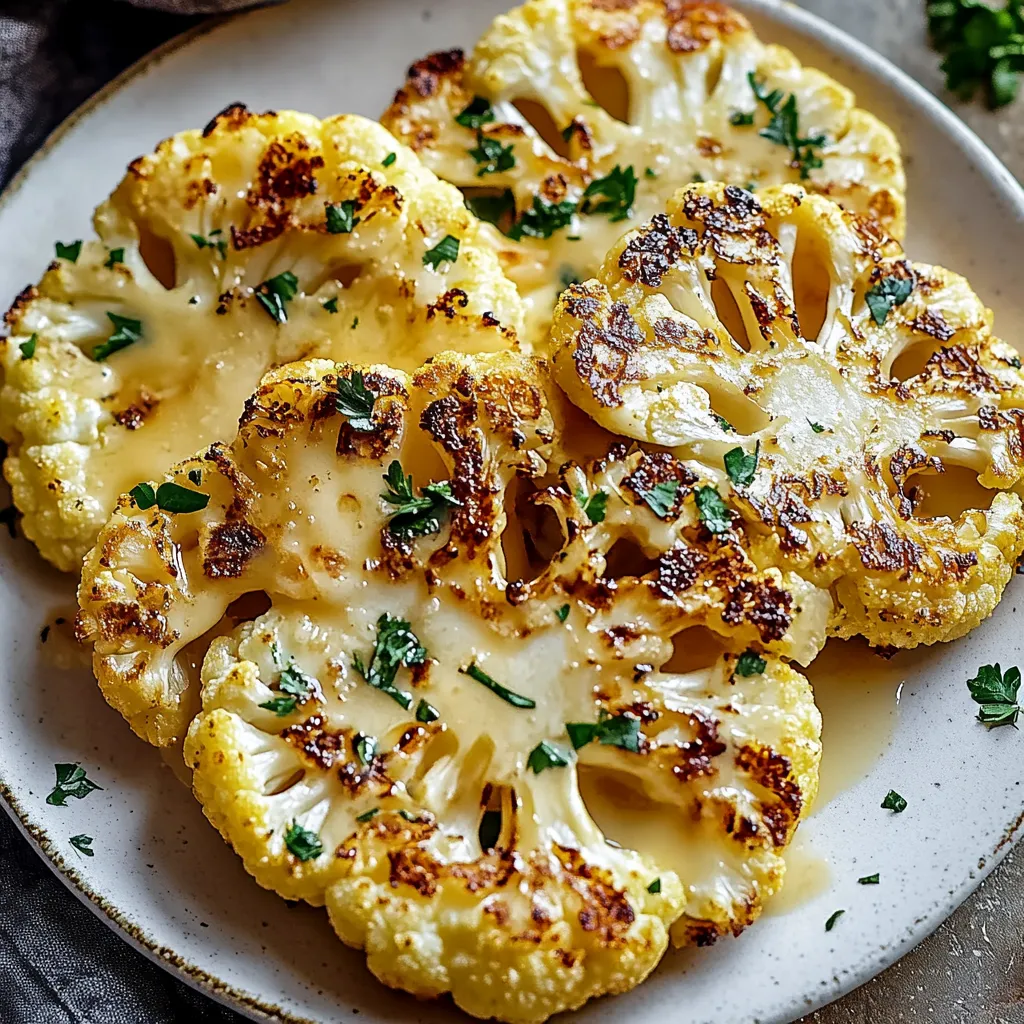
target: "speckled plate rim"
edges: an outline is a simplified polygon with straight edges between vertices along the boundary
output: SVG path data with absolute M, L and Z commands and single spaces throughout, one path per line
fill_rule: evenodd
M 985 143 L 944 103 L 878 52 L 816 15 L 787 0 L 726 0 L 745 13 L 775 21 L 805 37 L 902 96 L 963 151 L 975 168 L 1024 220 L 1024 188 Z M 100 893 L 92 891 L 72 865 L 63 858 L 46 829 L 33 823 L 0 773 L 0 803 L 19 830 L 65 887 L 132 947 L 194 989 L 254 1020 L 302 1024 L 327 1024 L 289 1012 L 251 993 L 239 990 L 159 943 Z M 1024 809 L 1004 827 L 1001 838 L 961 884 L 936 901 L 930 911 L 918 917 L 911 932 L 900 939 L 880 946 L 878 950 L 835 976 L 832 983 L 781 1016 L 759 1019 L 757 1024 L 784 1024 L 814 1011 L 846 995 L 886 969 L 925 939 L 966 899 L 997 866 L 1024 832 Z M 6 207 L 29 178 L 38 162 L 77 124 L 131 82 L 152 69 L 168 57 L 228 23 L 253 12 L 212 17 L 170 39 L 127 68 L 76 108 L 44 141 L 0 193 L 0 209 Z M 914 196 L 908 197 L 912 218 Z

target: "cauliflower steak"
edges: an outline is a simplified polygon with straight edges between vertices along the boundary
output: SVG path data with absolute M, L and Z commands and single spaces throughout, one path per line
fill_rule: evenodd
M 991 315 L 963 278 L 941 268 L 910 263 L 899 245 L 872 223 L 794 185 L 757 193 L 720 185 L 694 185 L 680 191 L 664 212 L 622 239 L 609 253 L 596 280 L 570 288 L 560 299 L 553 330 L 555 376 L 572 400 L 605 428 L 691 459 L 729 495 L 729 515 L 743 520 L 750 538 L 749 554 L 757 564 L 797 573 L 834 598 L 831 632 L 840 636 L 864 635 L 875 646 L 911 647 L 960 637 L 992 612 L 1024 548 L 1024 521 L 1019 494 L 1024 469 L 1024 377 L 1018 352 L 992 335 Z
M 798 181 L 858 212 L 870 215 L 899 238 L 903 233 L 905 181 L 898 144 L 891 130 L 856 105 L 852 94 L 822 72 L 801 66 L 790 51 L 760 41 L 743 15 L 714 0 L 531 0 L 496 20 L 467 59 L 458 50 L 431 55 L 415 65 L 382 121 L 443 178 L 466 190 L 473 210 L 496 225 L 491 236 L 529 308 L 528 336 L 536 345 L 542 341 L 558 291 L 595 273 L 603 254 L 623 232 L 660 211 L 677 188 L 692 181 L 722 181 L 751 188 Z
M 123 499 L 85 562 L 78 624 L 106 698 L 151 742 L 168 744 L 187 733 L 185 754 L 203 810 L 263 886 L 326 908 L 341 939 L 366 951 L 370 968 L 385 982 L 425 997 L 451 992 L 457 1004 L 476 1016 L 527 1023 L 640 983 L 669 944 L 706 944 L 748 925 L 783 880 L 783 852 L 816 792 L 820 722 L 807 682 L 780 657 L 812 658 L 824 639 L 828 601 L 797 575 L 757 569 L 744 552 L 742 525 L 715 535 L 698 511 L 712 483 L 669 453 L 611 443 L 598 459 L 574 453 L 587 424 L 538 365 L 519 355 L 443 355 L 414 374 L 312 360 L 270 372 L 246 407 L 235 443 L 213 447 Z M 167 486 L 202 493 L 187 512 L 170 512 L 150 502 Z M 240 597 L 255 604 L 247 621 L 218 636 Z M 188 659 L 205 654 L 200 681 L 189 673 Z
M 93 217 L 99 239 L 64 247 L 38 285 L 25 289 L 7 316 L 11 336 L 0 341 L 0 434 L 11 448 L 4 468 L 27 535 L 60 570 L 76 571 L 121 492 L 219 438 L 233 436 L 244 402 L 269 367 L 315 354 L 348 359 L 368 350 L 396 365 L 410 369 L 442 349 L 497 350 L 514 346 L 522 305 L 455 189 L 439 180 L 377 124 L 351 115 L 324 120 L 292 112 L 256 115 L 236 105 L 219 115 L 205 130 L 180 133 L 131 165 L 125 179 Z

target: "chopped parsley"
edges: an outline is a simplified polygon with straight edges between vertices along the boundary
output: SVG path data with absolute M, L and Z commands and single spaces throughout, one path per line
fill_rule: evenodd
M 825 432 L 827 428 L 821 424 L 807 419 L 809 425 L 814 433 L 820 433 Z
M 574 749 L 579 749 L 596 740 L 603 745 L 617 747 L 633 753 L 639 752 L 640 738 L 640 719 L 628 714 L 611 715 L 602 709 L 597 723 L 566 723 L 566 730 Z
M 186 514 L 202 510 L 208 506 L 210 498 L 207 494 L 189 489 L 175 483 L 169 482 L 162 483 L 155 490 L 150 484 L 142 482 L 132 488 L 129 493 L 140 510 L 147 510 L 155 505 L 163 511 L 175 514 Z
M 565 753 L 546 741 L 542 741 L 530 752 L 527 762 L 528 766 L 536 775 L 549 768 L 568 767 L 571 762 L 569 757 Z
M 660 877 L 653 880 L 647 887 L 647 891 L 651 894 L 659 894 L 661 891 L 661 882 Z
M 658 176 L 658 172 L 651 167 L 646 167 L 644 173 L 646 178 L 652 179 L 656 179 Z
M 37 334 L 33 333 L 28 340 L 19 344 L 20 355 L 22 361 L 27 360 L 33 357 L 35 353 L 38 340 Z
M 603 489 L 599 489 L 589 496 L 582 490 L 578 488 L 575 492 L 575 496 L 591 523 L 596 524 L 603 522 L 606 516 L 608 494 Z
M 335 398 L 335 407 L 337 412 L 348 419 L 350 425 L 353 430 L 364 433 L 373 431 L 374 427 L 372 416 L 374 405 L 379 394 L 366 387 L 363 373 L 354 369 L 349 377 L 338 377 Z
M 748 677 L 763 674 L 767 667 L 767 663 L 765 659 L 759 656 L 755 651 L 748 649 L 741 654 L 737 660 L 736 665 L 736 673 L 743 677 Z
M 515 215 L 515 199 L 513 193 L 510 189 L 506 189 L 497 195 L 482 195 L 466 197 L 465 201 L 468 208 L 479 220 L 498 225 L 504 220 Z
M 354 215 L 356 204 L 354 200 L 345 200 L 337 204 L 326 204 L 326 223 L 327 231 L 331 234 L 340 234 L 351 233 L 356 225 L 360 222 L 360 218 Z
M 79 854 L 89 857 L 93 857 L 95 851 L 91 848 L 95 838 L 85 834 L 79 834 L 74 836 L 70 837 L 69 842 Z
M 471 130 L 478 130 L 484 125 L 495 121 L 495 116 L 492 106 L 486 98 L 479 96 L 474 96 L 473 100 L 454 118 L 457 123 Z
M 729 118 L 729 123 L 734 126 L 751 126 L 754 122 L 754 112 L 735 111 Z
M 259 707 L 273 712 L 279 717 L 285 717 L 291 714 L 296 709 L 297 703 L 297 698 L 293 696 L 278 696 L 259 704 Z
M 337 295 L 321 303 L 323 309 L 331 314 L 335 314 L 339 312 Z
M 640 496 L 656 515 L 660 518 L 666 518 L 675 504 L 680 486 L 679 481 L 661 481 L 648 490 L 639 492 Z
M 977 717 L 979 721 L 991 727 L 1006 725 L 1015 725 L 1021 709 L 1018 703 L 1018 694 L 1021 683 L 1021 673 L 1018 667 L 1009 667 L 1004 674 L 998 664 L 979 667 L 977 676 L 967 681 L 971 697 L 979 706 Z
M 460 668 L 459 671 L 485 686 L 507 703 L 515 707 L 523 709 L 532 709 L 536 707 L 536 701 L 515 693 L 499 683 L 477 666 L 475 662 L 467 668 Z
M 517 221 L 513 224 L 508 232 L 508 236 L 514 240 L 519 240 L 524 236 L 546 239 L 551 237 L 556 231 L 569 226 L 577 209 L 577 204 L 569 200 L 549 204 L 538 195 L 534 195 L 531 208 L 523 212 Z
M 858 884 L 865 885 L 877 885 L 880 881 L 880 873 L 876 873 L 871 875 L 861 877 L 857 879 Z
M 735 429 L 729 421 L 717 413 L 711 413 L 722 430 L 727 433 L 735 433 Z
M 514 167 L 516 162 L 512 144 L 503 145 L 499 139 L 484 134 L 478 129 L 476 139 L 478 145 L 468 151 L 470 155 L 478 165 L 476 176 L 482 177 L 488 174 L 504 172 Z
M 946 78 L 946 87 L 964 100 L 972 98 L 980 87 L 984 90 L 986 101 L 991 109 L 1007 105 L 1016 97 L 1019 86 L 1019 72 L 1024 69 L 1024 13 L 1018 0 L 1007 0 L 1002 8 L 973 0 L 928 0 L 927 11 L 930 37 L 936 49 L 946 56 L 941 66 Z
M 377 635 L 369 664 L 365 665 L 359 653 L 352 654 L 352 665 L 368 684 L 386 694 L 408 711 L 414 702 L 412 695 L 395 687 L 394 681 L 400 668 L 409 668 L 426 662 L 427 652 L 406 620 L 384 613 L 377 619 Z
M 724 455 L 724 464 L 728 477 L 735 486 L 748 486 L 754 479 L 758 463 L 760 442 L 756 441 L 754 453 L 746 453 L 742 447 L 733 448 Z
M 303 827 L 294 821 L 288 828 L 285 834 L 285 843 L 288 849 L 298 860 L 305 862 L 319 857 L 323 852 L 323 845 L 318 834 Z
M 907 800 L 894 790 L 890 790 L 886 795 L 880 806 L 884 809 L 891 810 L 896 813 L 902 813 L 908 805 Z
M 301 670 L 292 658 L 287 666 L 280 670 L 276 688 L 283 694 L 259 705 L 259 707 L 272 711 L 281 718 L 293 713 L 299 703 L 303 703 L 319 692 L 319 682 Z M 279 663 L 276 645 L 274 651 L 275 662 Z
M 561 623 L 565 623 L 570 613 L 570 604 L 564 604 L 557 609 L 555 613 L 558 619 Z
M 373 762 L 377 748 L 377 742 L 375 737 L 359 734 L 356 739 L 354 745 L 354 749 L 357 756 L 361 763 L 366 766 L 370 766 Z
M 394 164 L 397 159 L 397 153 L 391 151 L 382 161 L 382 166 L 387 168 Z
M 271 318 L 280 324 L 287 322 L 287 302 L 295 298 L 298 290 L 298 281 L 295 275 L 289 271 L 285 271 L 261 283 L 255 290 L 256 297 Z
M 96 346 L 91 353 L 91 358 L 95 361 L 104 361 L 112 354 L 133 344 L 142 339 L 143 327 L 140 320 L 122 316 L 107 310 L 106 315 L 111 322 L 114 330 L 107 340 Z
M 582 205 L 583 213 L 607 214 L 612 222 L 624 220 L 631 216 L 638 180 L 631 164 L 624 169 L 617 165 L 608 175 L 590 182 L 583 194 Z M 594 201 L 598 197 L 603 197 L 598 201 Z
M 820 168 L 823 164 L 821 157 L 815 151 L 826 144 L 828 138 L 823 134 L 806 137 L 800 135 L 796 94 L 785 95 L 782 90 L 776 89 L 768 92 L 752 70 L 748 74 L 748 81 L 757 100 L 765 106 L 771 115 L 768 125 L 759 132 L 760 136 L 789 149 L 792 153 L 792 166 L 799 169 L 801 179 L 807 179 L 813 169 Z
M 910 296 L 915 286 L 915 279 L 891 275 L 884 277 L 876 284 L 865 292 L 865 300 L 876 324 L 883 325 L 892 309 L 905 303 Z
M 836 911 L 830 916 L 826 922 L 825 927 L 825 932 L 831 932 L 840 918 L 844 915 L 845 911 L 841 909 Z
M 374 807 L 358 815 L 355 820 L 359 823 L 364 823 L 369 821 L 373 818 L 380 812 L 380 808 Z
M 222 237 L 223 233 L 221 229 L 216 229 L 209 233 L 209 237 L 205 237 L 199 234 L 190 233 L 191 238 L 198 249 L 202 250 L 206 248 L 217 249 L 221 259 L 226 259 L 227 251 L 227 243 L 226 239 Z
M 76 263 L 81 251 L 83 243 L 81 239 L 69 244 L 58 242 L 55 243 L 55 253 L 57 258 L 61 259 L 65 259 L 72 263 Z
M 84 769 L 77 763 L 55 763 L 56 784 L 46 799 L 46 804 L 54 806 L 66 806 L 67 798 L 83 799 L 93 791 L 103 789 L 88 778 Z
M 462 505 L 452 494 L 450 482 L 433 482 L 420 489 L 420 497 L 415 497 L 411 475 L 406 476 L 399 461 L 393 460 L 384 478 L 389 490 L 380 496 L 395 509 L 390 515 L 388 530 L 394 537 L 406 540 L 439 532 L 448 509 Z
M 124 262 L 124 254 L 125 250 L 122 246 L 118 248 L 110 249 L 108 252 L 108 258 L 105 262 L 104 266 L 109 269 L 116 265 Z
M 422 258 L 423 265 L 435 270 L 444 262 L 453 263 L 458 259 L 460 247 L 460 240 L 451 235 L 446 235 L 437 245 L 425 252 Z
M 713 534 L 717 535 L 727 533 L 731 529 L 732 523 L 731 517 L 727 507 L 716 488 L 709 486 L 703 486 L 696 491 L 695 500 L 699 518 L 702 524 Z
M 440 716 L 438 710 L 425 700 L 421 698 L 416 707 L 415 716 L 416 721 L 423 723 L 431 723 L 437 720 Z

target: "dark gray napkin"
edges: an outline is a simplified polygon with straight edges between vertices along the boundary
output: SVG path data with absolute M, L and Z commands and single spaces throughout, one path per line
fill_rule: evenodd
M 0 1024 L 241 1024 L 242 1018 L 193 991 L 135 951 L 65 889 L 25 841 L 5 813 L 0 812 Z M 253 4 L 254 0 L 136 0 L 139 9 L 115 0 L 0 0 L 0 185 L 4 185 L 60 121 L 94 91 L 155 46 L 199 21 L 198 13 L 221 12 Z

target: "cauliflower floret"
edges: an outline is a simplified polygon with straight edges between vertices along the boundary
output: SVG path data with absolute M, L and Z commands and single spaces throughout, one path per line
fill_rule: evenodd
M 96 239 L 54 262 L 37 286 L 25 289 L 8 315 L 12 336 L 0 342 L 0 434 L 11 448 L 4 470 L 23 518 L 23 531 L 58 568 L 76 571 L 120 494 L 220 437 L 232 437 L 244 402 L 268 367 L 312 355 L 346 358 L 369 350 L 398 366 L 412 368 L 442 349 L 489 351 L 512 347 L 522 318 L 521 303 L 456 190 L 438 179 L 378 125 L 353 115 L 324 120 L 292 112 L 255 115 L 236 105 L 219 115 L 205 130 L 180 133 L 132 164 L 123 182 L 95 214 Z
M 246 408 L 237 440 L 175 467 L 171 480 L 210 499 L 193 513 L 145 509 L 124 497 L 86 562 L 80 594 L 79 635 L 94 645 L 94 669 L 106 697 L 148 741 L 169 745 L 187 732 L 185 753 L 203 809 L 263 886 L 326 908 L 341 939 L 366 950 L 370 967 L 383 981 L 425 996 L 448 992 L 471 1014 L 537 1022 L 603 992 L 629 990 L 653 969 L 669 941 L 704 944 L 749 925 L 783 879 L 783 852 L 816 792 L 820 725 L 808 683 L 779 656 L 812 656 L 823 643 L 829 601 L 795 574 L 757 570 L 744 553 L 742 529 L 718 539 L 700 523 L 693 497 L 705 482 L 671 455 L 612 443 L 597 460 L 583 456 L 586 422 L 551 383 L 541 364 L 511 353 L 472 357 L 446 353 L 413 375 L 313 361 L 270 372 Z M 642 805 L 660 844 L 640 843 L 628 816 Z M 200 686 L 187 668 L 207 648 Z M 250 619 L 221 636 L 234 615 Z
M 459 50 L 435 54 L 415 64 L 382 121 L 443 178 L 465 189 L 477 214 L 499 226 L 490 234 L 529 308 L 528 339 L 542 343 L 557 294 L 571 281 L 588 278 L 625 228 L 640 225 L 661 209 L 677 188 L 692 181 L 722 181 L 750 188 L 797 181 L 875 219 L 898 238 L 904 231 L 905 181 L 898 144 L 889 127 L 856 106 L 852 93 L 818 70 L 803 67 L 789 50 L 760 42 L 743 15 L 714 0 L 643 0 L 613 5 L 601 0 L 531 0 L 495 21 L 467 60 Z
M 908 262 L 898 244 L 869 222 L 793 185 L 757 193 L 716 184 L 689 186 L 646 226 L 625 236 L 609 253 L 597 278 L 563 294 L 553 323 L 554 373 L 572 400 L 607 430 L 670 449 L 730 493 L 728 514 L 743 523 L 751 538 L 748 550 L 755 563 L 797 573 L 835 598 L 831 629 L 838 636 L 864 635 L 874 645 L 908 647 L 961 637 L 993 611 L 1024 548 L 1024 520 L 1019 493 L 1024 475 L 1024 376 L 1017 352 L 991 335 L 992 317 L 964 279 L 946 270 Z

